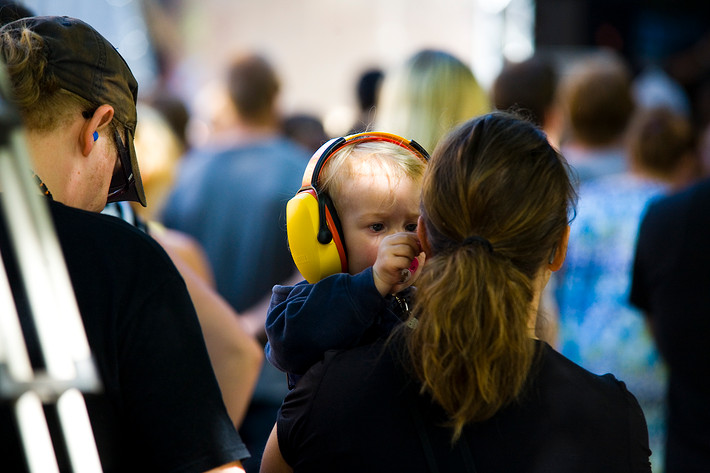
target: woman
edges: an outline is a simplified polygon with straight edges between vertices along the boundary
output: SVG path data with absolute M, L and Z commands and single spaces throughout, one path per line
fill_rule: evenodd
M 698 173 L 698 161 L 694 152 L 694 134 L 690 120 L 664 107 L 640 109 L 632 120 L 626 135 L 628 171 L 588 180 L 580 185 L 576 220 L 571 232 L 571 242 L 564 268 L 556 274 L 555 296 L 560 308 L 558 349 L 565 356 L 594 373 L 612 372 L 623 380 L 636 396 L 646 418 L 655 473 L 661 473 L 667 436 L 666 415 L 667 411 L 668 371 L 641 310 L 632 306 L 629 299 L 634 255 L 640 223 L 649 206 L 661 197 L 685 187 Z
M 564 261 L 575 195 L 564 159 L 549 145 L 543 133 L 531 124 L 501 112 L 470 120 L 448 136 L 436 150 L 425 175 L 418 235 L 427 259 L 419 279 L 416 305 L 409 321 L 385 341 L 343 352 L 330 352 L 306 374 L 286 398 L 264 455 L 261 471 L 381 471 L 650 472 L 647 432 L 643 415 L 633 395 L 613 375 L 598 376 L 587 372 L 533 337 L 539 297 L 552 272 L 558 270 Z

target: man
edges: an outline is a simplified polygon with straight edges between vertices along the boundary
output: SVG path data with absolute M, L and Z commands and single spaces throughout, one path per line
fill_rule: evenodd
M 265 340 L 264 325 L 272 287 L 276 284 L 294 283 L 295 266 L 288 250 L 285 220 L 286 203 L 298 190 L 310 153 L 280 135 L 280 116 L 276 107 L 279 84 L 274 70 L 264 58 L 249 54 L 234 61 L 229 70 L 227 86 L 234 114 L 233 120 L 204 148 L 194 150 L 184 158 L 173 192 L 168 198 L 163 213 L 163 224 L 195 237 L 205 250 L 214 273 L 218 292 L 240 313 L 240 320 L 248 324 L 251 333 Z M 269 434 L 282 400 L 288 390 L 284 375 L 267 363 L 263 368 L 240 432 L 254 458 L 243 464 L 249 473 L 258 471 L 258 459 Z
M 215 134 L 208 145 L 185 156 L 172 194 L 168 197 L 162 216 L 164 225 L 193 235 L 204 247 L 214 271 L 218 290 L 239 313 L 245 312 L 261 300 L 266 293 L 270 294 L 272 286 L 290 277 L 295 269 L 287 245 L 285 225 L 285 204 L 299 189 L 303 172 L 311 154 L 281 135 L 279 114 L 276 106 L 279 89 L 278 79 L 271 65 L 263 57 L 248 55 L 237 59 L 230 65 L 227 87 L 234 117 L 224 128 Z M 219 118 L 225 122 L 229 119 L 223 115 Z M 263 331 L 263 320 L 257 326 Z
M 209 360 L 196 315 L 184 282 L 167 255 L 154 240 L 119 219 L 98 214 L 108 201 L 133 200 L 146 204 L 133 144 L 136 116 L 137 82 L 122 57 L 101 35 L 83 21 L 64 17 L 32 17 L 8 24 L 0 30 L 0 50 L 8 67 L 15 102 L 25 125 L 32 166 L 39 190 L 46 196 L 87 335 L 103 384 L 103 392 L 84 396 L 104 471 L 243 471 L 238 461 L 249 456 L 228 416 Z M 9 404 L 0 406 L 0 459 L 3 471 L 25 471 L 23 455 Z M 19 280 L 6 227 L 0 230 L 0 246 L 21 317 L 27 317 Z M 27 332 L 29 352 L 38 352 L 37 341 Z M 56 433 L 57 426 L 48 407 L 50 430 Z M 62 464 L 61 443 L 56 444 L 57 457 Z
M 581 183 L 596 178 L 619 173 L 628 170 L 628 160 L 623 141 L 624 135 L 636 106 L 632 91 L 632 76 L 629 65 L 623 57 L 610 52 L 601 52 L 583 58 L 571 66 L 561 79 L 559 86 L 560 105 L 562 113 L 562 126 L 567 136 L 561 146 L 562 153 L 572 167 L 575 175 Z
M 561 130 L 561 111 L 556 99 L 558 80 L 558 75 L 555 65 L 551 59 L 542 55 L 536 55 L 520 62 L 507 63 L 496 78 L 491 89 L 491 97 L 496 110 L 517 110 L 542 129 L 546 134 L 550 143 L 554 146 L 559 146 Z

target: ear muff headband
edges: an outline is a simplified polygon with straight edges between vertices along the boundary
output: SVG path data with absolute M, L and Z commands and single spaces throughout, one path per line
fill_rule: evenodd
M 314 283 L 332 274 L 348 271 L 347 254 L 339 219 L 329 195 L 320 188 L 319 181 L 321 172 L 327 161 L 338 151 L 346 146 L 352 146 L 360 142 L 379 141 L 391 142 L 412 152 L 426 163 L 430 157 L 422 146 L 412 140 L 407 140 L 397 135 L 381 132 L 365 132 L 343 137 L 335 138 L 325 143 L 314 153 L 307 166 L 303 176 L 301 190 L 287 203 L 287 231 L 290 250 L 296 266 L 309 283 Z

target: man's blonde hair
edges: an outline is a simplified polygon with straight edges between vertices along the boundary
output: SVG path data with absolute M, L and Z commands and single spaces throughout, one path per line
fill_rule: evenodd
M 41 36 L 28 29 L 23 29 L 19 35 L 15 35 L 10 32 L 4 32 L 0 38 L 0 47 L 12 86 L 12 99 L 28 129 L 40 131 L 50 131 L 65 125 L 72 115 L 94 108 L 88 101 L 71 92 L 61 88 L 54 76 L 46 72 L 47 59 L 44 53 L 45 43 Z

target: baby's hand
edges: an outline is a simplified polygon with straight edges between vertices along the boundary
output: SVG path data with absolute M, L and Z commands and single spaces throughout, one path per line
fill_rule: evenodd
M 377 257 L 373 267 L 373 275 L 375 284 L 382 297 L 399 292 L 414 283 L 419 276 L 418 268 L 424 263 L 426 256 L 421 249 L 416 233 L 412 232 L 402 232 L 386 236 L 380 244 Z

